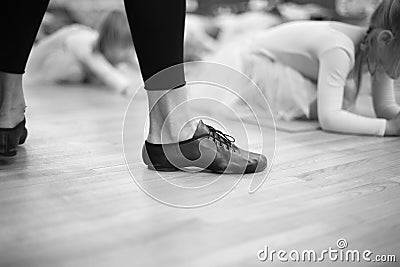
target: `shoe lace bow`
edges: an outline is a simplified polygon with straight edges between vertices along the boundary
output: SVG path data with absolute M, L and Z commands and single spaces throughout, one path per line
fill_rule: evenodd
M 223 133 L 222 131 L 218 130 L 211 126 L 207 125 L 208 129 L 209 127 L 210 134 L 209 134 L 214 140 L 214 141 L 216 140 L 221 143 L 226 145 L 228 149 L 230 149 L 235 141 L 235 138 L 232 136 L 228 134 Z

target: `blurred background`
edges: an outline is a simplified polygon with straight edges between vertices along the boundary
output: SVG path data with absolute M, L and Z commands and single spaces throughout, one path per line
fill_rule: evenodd
M 188 16 L 186 28 L 187 60 L 196 59 L 202 55 L 195 55 L 192 47 L 198 37 L 205 33 L 216 41 L 221 40 L 231 34 L 239 34 L 258 29 L 264 29 L 283 22 L 295 20 L 335 20 L 360 25 L 366 25 L 372 12 L 381 0 L 187 0 L 187 10 Z M 107 0 L 52 0 L 45 16 L 36 42 L 65 26 L 76 23 L 82 24 L 97 29 L 105 15 L 112 10 L 124 10 L 123 1 Z M 202 44 L 210 40 L 202 40 Z
M 304 19 L 333 20 L 352 22 L 355 24 L 365 24 L 374 8 L 379 4 L 380 0 L 187 0 L 187 9 L 188 13 L 205 18 L 214 18 L 228 14 L 233 15 L 238 15 L 251 12 L 260 12 L 268 14 L 278 15 L 287 20 Z M 103 14 L 112 9 L 123 9 L 123 1 L 107 0 L 52 0 L 49 6 L 47 17 L 44 21 L 43 33 L 49 33 L 64 25 L 76 22 L 95 27 L 97 26 Z M 48 25 L 51 21 L 53 25 Z
M 118 10 L 124 12 L 123 1 L 109 0 L 52 0 L 45 15 L 34 46 L 29 63 L 25 81 L 32 84 L 64 84 L 69 82 L 102 85 L 120 93 L 131 95 L 142 82 L 133 46 L 131 50 L 133 56 L 126 56 L 123 51 L 112 54 L 129 60 L 111 60 L 103 50 L 102 54 L 108 61 L 101 65 L 100 70 L 82 70 L 82 62 L 76 62 L 75 57 L 86 60 L 90 55 L 79 55 L 84 46 L 89 47 L 96 43 L 104 30 L 101 25 L 108 24 L 108 28 L 114 27 L 114 32 L 119 26 L 113 20 L 103 23 L 112 10 Z M 240 43 L 241 39 L 274 26 L 288 21 L 301 20 L 335 20 L 360 25 L 367 25 L 370 15 L 381 0 L 187 0 L 187 12 L 185 34 L 185 61 L 205 60 L 224 64 L 235 68 L 234 57 L 219 53 L 231 45 Z M 72 25 L 80 25 L 78 31 Z M 61 34 L 60 29 L 68 29 Z M 77 40 L 70 41 L 75 35 Z M 105 76 L 113 78 L 104 80 Z M 83 43 L 78 39 L 86 39 Z

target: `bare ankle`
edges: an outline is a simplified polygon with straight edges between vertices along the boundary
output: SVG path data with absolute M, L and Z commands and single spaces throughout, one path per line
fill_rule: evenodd
M 26 107 L 22 87 L 22 74 L 12 74 L 0 72 L 0 128 L 13 128 L 24 119 L 25 109 Z
M 151 143 L 173 143 L 190 139 L 193 135 L 197 127 L 197 122 L 191 118 L 188 105 L 191 101 L 187 101 L 187 90 L 184 86 L 180 88 L 168 91 L 148 91 L 148 96 L 150 111 L 150 128 L 147 141 Z
M 193 137 L 194 133 L 196 130 L 198 122 L 194 120 L 171 120 L 167 122 L 155 121 L 153 121 L 150 125 L 149 135 L 148 136 L 147 141 L 151 143 L 158 143 L 156 144 L 165 143 L 163 144 L 170 143 L 174 143 L 187 140 Z

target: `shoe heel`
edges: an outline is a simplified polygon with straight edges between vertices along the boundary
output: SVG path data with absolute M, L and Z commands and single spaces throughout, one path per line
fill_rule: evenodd
M 165 157 L 161 147 L 160 149 L 158 146 L 156 151 L 152 151 L 153 153 L 153 157 L 154 158 L 150 159 L 147 148 L 146 147 L 146 143 L 145 143 L 142 149 L 142 156 L 143 162 L 147 165 L 148 169 L 156 171 L 165 172 L 170 172 L 179 171 L 179 169 L 171 164 Z
M 17 155 L 17 151 L 18 141 L 17 139 L 18 137 L 12 135 L 12 132 L 5 132 L 0 130 L 0 156 L 7 157 L 13 157 Z
M 26 128 L 24 128 L 23 133 L 19 140 L 19 144 L 21 145 L 24 144 L 27 138 L 28 134 L 28 132 Z
M 157 171 L 166 172 L 172 172 L 177 171 L 180 169 L 173 167 L 163 167 L 151 165 L 147 165 L 148 169 Z
M 24 143 L 27 137 L 27 131 L 25 127 L 25 118 L 23 121 L 13 128 L 7 129 L 9 128 L 1 128 L 0 131 L 0 156 L 7 157 L 13 157 L 17 155 L 17 146 Z

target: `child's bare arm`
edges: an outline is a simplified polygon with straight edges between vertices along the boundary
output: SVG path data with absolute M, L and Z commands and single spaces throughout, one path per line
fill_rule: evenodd
M 82 59 L 82 64 L 92 73 L 100 80 L 112 88 L 119 92 L 124 92 L 130 85 L 129 81 L 122 72 L 108 62 L 103 55 L 96 53 L 87 56 Z
M 386 121 L 385 119 L 372 118 L 366 117 L 352 113 L 343 109 L 343 101 L 346 78 L 352 67 L 350 55 L 343 49 L 339 48 L 328 51 L 320 57 L 320 70 L 318 78 L 318 119 L 322 128 L 325 130 L 344 133 L 377 135 L 381 136 L 385 135 Z

